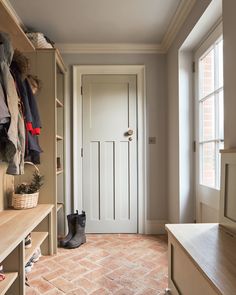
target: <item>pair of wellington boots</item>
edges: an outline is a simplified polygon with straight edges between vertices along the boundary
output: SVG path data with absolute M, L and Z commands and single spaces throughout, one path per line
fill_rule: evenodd
M 68 227 L 69 232 L 68 233 L 66 237 L 60 241 L 60 246 L 69 249 L 77 248 L 78 247 L 86 242 L 85 230 L 86 216 L 85 212 L 83 210 L 81 214 L 78 214 L 78 209 L 75 214 L 71 214 L 67 215 Z

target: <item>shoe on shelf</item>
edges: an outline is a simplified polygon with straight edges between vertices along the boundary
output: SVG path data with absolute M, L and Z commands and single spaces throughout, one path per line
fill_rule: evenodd
M 27 249 L 31 247 L 32 245 L 32 241 L 31 234 L 28 234 L 26 238 L 25 239 L 25 248 Z
M 26 274 L 30 272 L 32 269 L 34 265 L 33 261 L 32 263 L 32 258 L 26 263 L 25 268 L 25 272 Z
M 40 248 L 37 248 L 30 260 L 31 261 L 34 263 L 37 262 L 42 255 L 41 256 L 41 252 Z
M 25 266 L 25 274 L 29 274 L 27 273 L 31 272 L 32 268 L 29 264 L 28 266 Z

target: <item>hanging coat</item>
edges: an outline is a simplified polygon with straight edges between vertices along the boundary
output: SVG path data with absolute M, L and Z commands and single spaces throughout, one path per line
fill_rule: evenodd
M 23 174 L 24 172 L 23 165 L 24 167 L 25 134 L 23 126 L 24 126 L 24 123 L 22 115 L 19 111 L 18 105 L 19 99 L 16 89 L 14 80 L 12 76 L 9 68 L 13 55 L 13 49 L 8 34 L 0 31 L 0 69 L 1 81 L 3 81 L 2 86 L 6 94 L 6 101 L 11 118 L 10 117 L 10 122 L 9 127 L 7 131 L 7 136 L 5 144 L 5 151 L 0 151 L 2 154 L 2 158 L 9 163 L 7 173 L 12 175 Z

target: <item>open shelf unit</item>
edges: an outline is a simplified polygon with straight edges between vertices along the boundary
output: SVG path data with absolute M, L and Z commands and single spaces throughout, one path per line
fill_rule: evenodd
M 0 294 L 5 294 L 15 281 L 17 279 L 18 275 L 18 273 L 16 272 L 8 272 L 10 273 L 5 273 L 5 280 L 1 281 L 0 284 Z
M 47 237 L 48 236 L 48 232 L 32 232 L 31 234 L 32 242 L 32 246 L 30 248 L 26 249 L 25 250 L 25 265 L 33 255 L 35 253 L 36 249 L 40 247 L 40 246 L 44 241 Z
M 54 204 L 53 230 L 54 250 L 55 254 L 57 250 L 57 240 L 58 234 L 63 235 L 65 232 L 65 207 L 64 210 L 57 211 L 57 203 L 61 203 L 65 204 L 65 186 L 64 163 L 65 146 L 64 139 L 64 114 L 65 78 L 66 68 L 57 49 L 36 49 L 35 52 L 26 54 L 30 61 L 32 74 L 36 75 L 42 82 L 43 86 L 38 96 L 38 104 L 43 126 L 40 138 L 40 142 L 43 152 L 41 156 L 40 172 L 44 176 L 45 182 L 40 192 L 40 198 L 41 202 L 50 203 Z
M 25 294 L 25 265 L 32 256 L 36 249 L 36 248 L 40 246 L 41 250 L 44 255 L 53 255 L 52 224 L 52 211 L 55 206 L 48 204 L 39 204 L 37 207 L 25 210 L 3 210 L 0 214 L 0 236 L 5 238 L 1 240 L 0 247 L 0 263 L 3 267 L 6 277 L 4 281 L 0 282 L 0 294 L 17 295 L 21 295 Z M 26 236 L 32 232 L 32 245 L 30 249 L 25 249 L 24 241 Z

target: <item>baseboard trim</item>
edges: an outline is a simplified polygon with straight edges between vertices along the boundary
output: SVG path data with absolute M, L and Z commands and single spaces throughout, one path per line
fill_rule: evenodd
M 165 224 L 169 222 L 166 220 L 146 220 L 145 229 L 145 234 L 166 234 L 165 225 Z

